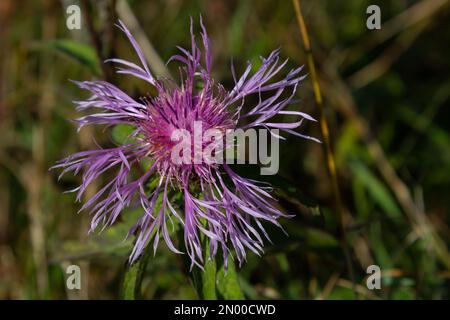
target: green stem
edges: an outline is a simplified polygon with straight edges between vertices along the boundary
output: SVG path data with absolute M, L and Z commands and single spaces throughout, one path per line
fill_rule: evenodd
M 204 271 L 196 267 L 191 271 L 191 277 L 199 298 L 203 300 L 214 300 L 218 299 L 233 300 L 240 300 L 245 299 L 244 295 L 242 292 L 238 279 L 238 275 L 233 261 L 229 258 L 227 271 L 225 271 L 223 260 L 216 257 L 212 259 L 209 258 L 209 242 L 204 240 L 203 245 L 206 258 L 206 262 L 204 266 Z
M 127 265 L 123 281 L 122 290 L 122 298 L 125 300 L 132 300 L 141 299 L 142 296 L 141 291 L 141 287 L 144 274 L 148 261 L 151 255 L 152 250 L 152 246 L 147 246 L 143 255 L 137 262 L 130 266 Z

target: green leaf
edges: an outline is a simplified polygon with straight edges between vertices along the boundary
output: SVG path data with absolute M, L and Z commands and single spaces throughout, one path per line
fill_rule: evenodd
M 371 224 L 369 228 L 369 237 L 375 260 L 380 265 L 387 269 L 393 267 L 392 257 L 391 256 L 392 252 L 387 249 L 383 240 L 383 230 L 380 221 Z
M 122 291 L 122 295 L 123 299 L 128 300 L 133 300 L 136 298 L 137 292 L 137 287 L 138 287 L 137 283 L 141 273 L 141 261 L 138 262 L 130 267 L 129 267 L 125 273 L 123 282 Z
M 350 168 L 356 177 L 367 190 L 371 196 L 391 218 L 396 218 L 400 217 L 400 210 L 397 205 L 392 196 L 385 186 L 376 178 L 364 164 L 358 161 L 350 161 Z
M 200 299 L 213 300 L 217 300 L 216 287 L 216 263 L 214 259 L 210 259 L 205 263 L 204 270 L 198 268 L 192 269 L 192 275 L 195 288 Z
M 314 246 L 314 248 L 330 248 L 339 246 L 339 242 L 338 241 L 334 236 L 319 229 L 314 228 L 310 227 L 311 228 L 305 228 L 304 231 L 306 238 L 307 241 L 309 245 Z
M 141 287 L 142 281 L 149 257 L 151 256 L 151 246 L 148 246 L 143 256 L 135 263 L 131 266 L 128 267 L 125 273 L 123 281 L 122 290 L 122 298 L 125 300 L 132 300 L 139 299 L 141 294 Z
M 367 198 L 367 194 L 366 190 L 360 180 L 361 179 L 353 179 L 352 184 L 353 195 L 358 216 L 363 219 L 368 219 L 370 214 L 370 203 Z
M 229 260 L 228 267 L 228 271 L 225 271 L 223 263 L 217 274 L 217 289 L 221 297 L 226 300 L 241 300 L 245 299 L 240 286 L 237 273 L 235 268 L 234 263 L 230 258 Z
M 213 300 L 217 300 L 216 287 L 216 274 L 217 268 L 215 259 L 211 259 L 207 258 L 207 260 L 204 266 L 204 271 L 198 268 L 192 269 L 192 277 L 194 284 L 194 286 L 200 299 Z M 209 257 L 209 242 L 203 239 L 203 245 L 206 258 Z
M 209 300 L 213 300 L 217 299 L 216 290 L 216 262 L 214 259 L 210 259 L 205 263 L 202 279 L 203 279 L 202 284 L 202 290 L 204 299 Z
M 95 51 L 93 48 L 85 44 L 77 42 L 67 39 L 59 39 L 48 42 L 47 45 L 48 47 L 64 54 L 77 61 L 81 64 L 89 68 L 93 74 L 97 75 L 97 76 L 101 74 L 101 70 L 99 60 Z

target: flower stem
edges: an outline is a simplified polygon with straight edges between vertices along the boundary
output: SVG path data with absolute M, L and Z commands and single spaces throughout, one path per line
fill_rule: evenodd
M 130 300 L 141 299 L 141 288 L 142 282 L 147 265 L 148 261 L 152 254 L 152 246 L 147 246 L 143 254 L 138 261 L 136 261 L 133 265 L 129 266 L 127 261 L 127 266 L 125 272 L 123 280 L 122 289 L 122 298 L 125 300 Z

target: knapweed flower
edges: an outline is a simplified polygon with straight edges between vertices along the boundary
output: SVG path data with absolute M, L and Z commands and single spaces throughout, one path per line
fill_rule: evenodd
M 79 202 L 88 185 L 107 171 L 113 171 L 114 175 L 96 194 L 86 201 L 80 210 L 90 209 L 92 214 L 91 231 L 99 226 L 108 227 L 115 223 L 125 208 L 139 204 L 144 211 L 127 235 L 137 235 L 129 260 L 131 264 L 138 259 L 146 246 L 152 245 L 155 252 L 161 237 L 173 252 L 180 253 L 170 237 L 174 220 L 179 222 L 184 233 L 184 248 L 192 263 L 202 267 L 205 258 L 213 257 L 221 250 L 225 264 L 229 254 L 235 255 L 240 264 L 245 261 L 247 248 L 259 256 L 263 251 L 263 237 L 270 239 L 261 222 L 265 220 L 279 226 L 278 218 L 288 216 L 280 210 L 267 185 L 238 175 L 227 163 L 174 163 L 170 157 L 177 142 L 172 139 L 174 130 L 184 130 L 191 134 L 195 123 L 200 123 L 204 129 L 216 129 L 220 131 L 231 129 L 265 128 L 306 137 L 293 130 L 299 127 L 304 119 L 315 120 L 303 112 L 283 110 L 292 102 L 297 86 L 304 76 L 300 75 L 301 68 L 289 71 L 283 79 L 274 80 L 288 61 L 279 62 L 279 50 L 273 51 L 267 58 L 263 58 L 259 69 L 250 76 L 253 65 L 249 62 L 242 76 L 237 79 L 233 67 L 231 72 L 236 85 L 230 90 L 215 82 L 211 75 L 212 59 L 210 44 L 204 25 L 200 19 L 203 54 L 196 44 L 191 18 L 191 50 L 178 47 L 181 53 L 168 60 L 181 62 L 181 84 L 177 85 L 174 81 L 155 77 L 150 71 L 140 47 L 124 24 L 119 21 L 119 26 L 131 43 L 140 61 L 140 65 L 121 59 L 109 60 L 119 66 L 118 73 L 132 75 L 145 81 L 157 91 L 156 95 L 138 99 L 132 98 L 113 84 L 103 81 L 89 81 L 75 82 L 80 88 L 88 90 L 92 95 L 88 100 L 75 102 L 79 111 L 91 111 L 88 115 L 76 119 L 80 127 L 90 124 L 110 125 L 127 124 L 133 126 L 134 130 L 130 136 L 129 143 L 111 148 L 79 152 L 60 161 L 54 168 L 64 168 L 61 176 L 67 172 L 82 173 L 82 183 L 75 191 Z M 277 113 L 299 118 L 291 123 L 279 123 L 271 120 Z M 205 257 L 201 239 L 209 239 L 209 257 Z M 245 99 L 251 95 L 256 95 L 255 104 L 248 106 Z M 145 158 L 150 165 L 142 171 L 142 163 Z M 277 139 L 283 139 L 280 135 L 276 134 Z

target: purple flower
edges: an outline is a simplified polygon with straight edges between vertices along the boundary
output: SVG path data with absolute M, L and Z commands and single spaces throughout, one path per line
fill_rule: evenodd
M 181 62 L 181 86 L 170 80 L 157 78 L 150 72 L 141 49 L 122 21 L 119 26 L 129 39 L 140 60 L 140 65 L 121 59 L 109 60 L 119 66 L 118 73 L 132 75 L 147 82 L 156 89 L 157 95 L 136 100 L 112 84 L 104 81 L 89 81 L 75 82 L 78 86 L 91 92 L 91 99 L 75 102 L 79 111 L 91 111 L 88 115 L 76 119 L 80 127 L 89 124 L 113 125 L 122 124 L 132 125 L 135 129 L 130 136 L 130 143 L 112 148 L 79 152 L 60 161 L 52 168 L 63 168 L 61 176 L 68 172 L 82 173 L 82 183 L 76 190 L 78 202 L 90 183 L 108 171 L 114 171 L 114 177 L 83 205 L 80 211 L 88 209 L 92 212 L 91 232 L 100 225 L 106 227 L 113 225 L 125 208 L 138 204 L 144 211 L 127 235 L 136 234 L 136 242 L 129 258 L 130 264 L 137 260 L 147 245 L 152 245 L 155 253 L 161 236 L 172 252 L 181 253 L 175 246 L 169 234 L 175 219 L 182 225 L 184 232 L 184 246 L 192 263 L 202 267 L 205 258 L 201 242 L 202 237 L 209 240 L 209 256 L 214 257 L 221 250 L 225 263 L 233 248 L 240 265 L 245 260 L 247 248 L 259 256 L 263 251 L 263 236 L 270 240 L 261 222 L 265 220 L 279 226 L 278 218 L 288 216 L 280 211 L 267 185 L 240 176 L 232 170 L 228 164 L 213 163 L 175 164 L 171 161 L 170 155 L 176 143 L 171 137 L 174 130 L 183 129 L 192 132 L 194 122 L 201 122 L 204 129 L 216 129 L 220 130 L 257 128 L 276 129 L 303 137 L 309 138 L 293 130 L 301 125 L 302 119 L 315 120 L 306 114 L 298 111 L 283 111 L 291 103 L 298 84 L 305 77 L 299 75 L 302 68 L 292 70 L 281 80 L 273 81 L 288 61 L 279 62 L 279 50 L 273 51 L 267 58 L 263 58 L 260 68 L 251 76 L 252 65 L 250 61 L 241 77 L 237 79 L 233 68 L 234 88 L 229 92 L 211 77 L 212 60 L 209 39 L 201 19 L 201 35 L 204 53 L 197 47 L 191 19 L 191 51 L 178 47 L 181 53 L 168 60 Z M 279 123 L 269 120 L 278 113 L 299 117 L 300 121 L 288 123 Z M 134 179 L 143 159 L 150 159 L 150 165 Z M 245 98 L 254 94 L 259 102 L 247 108 Z M 174 199 L 174 193 L 182 196 L 180 206 Z M 247 122 L 238 121 L 245 118 Z

